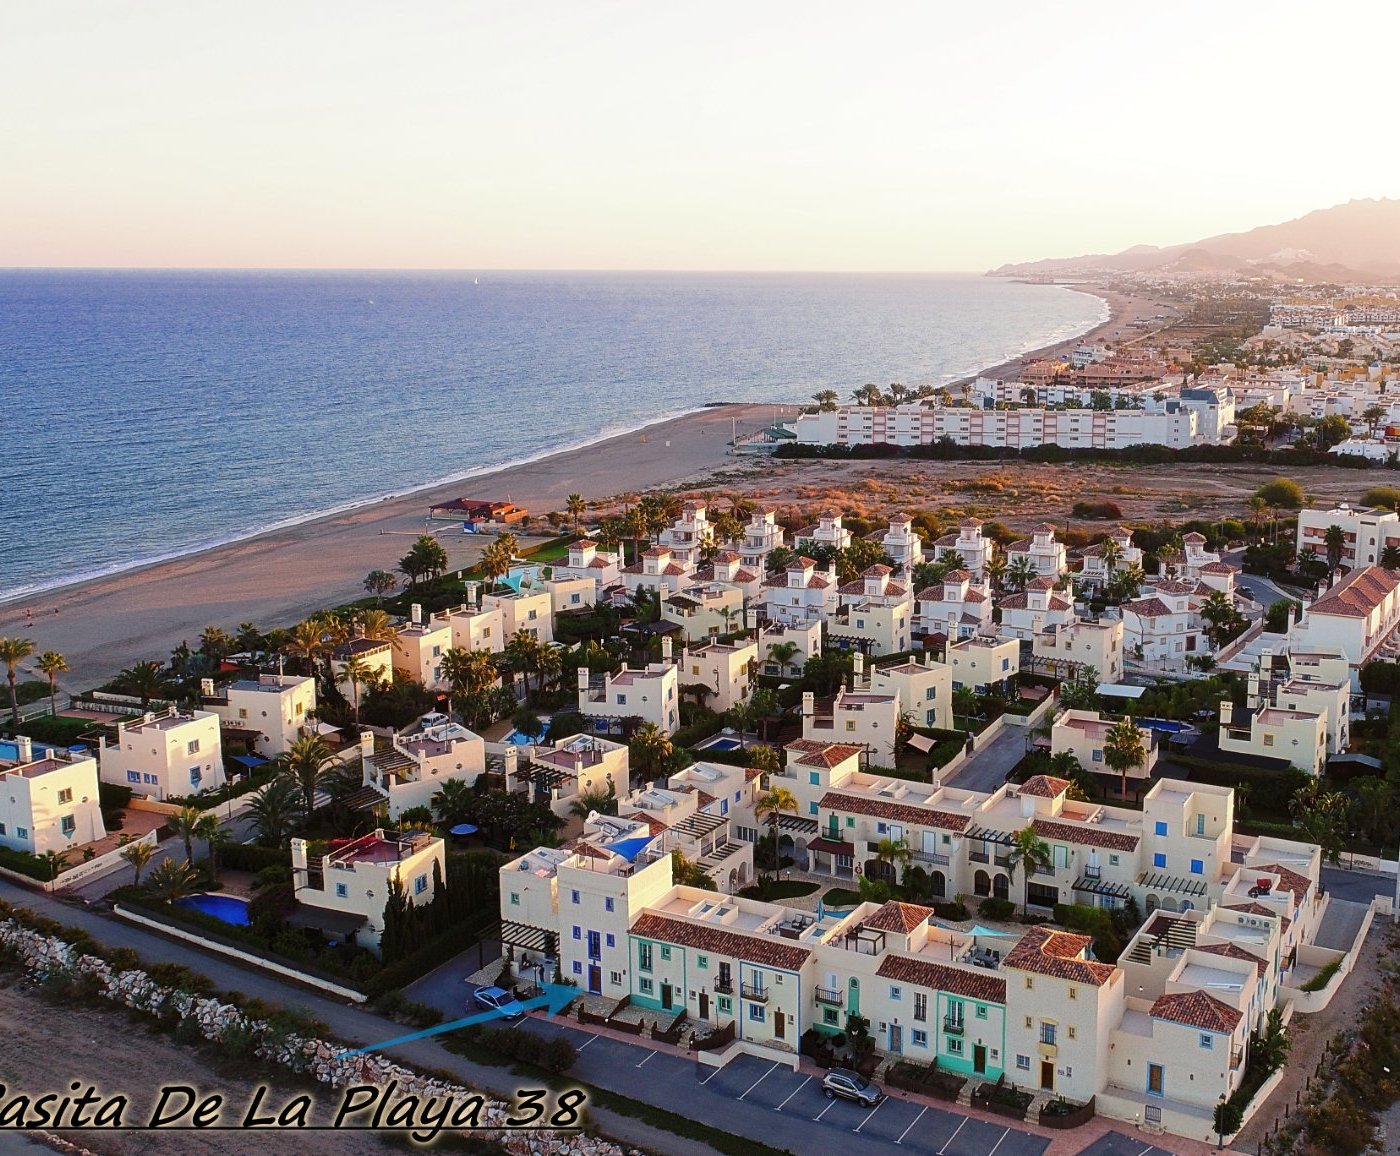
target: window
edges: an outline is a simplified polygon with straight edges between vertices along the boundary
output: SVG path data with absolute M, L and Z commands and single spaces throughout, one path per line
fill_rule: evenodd
M 719 996 L 717 1000 L 718 1006 L 718 1010 L 720 1014 L 732 1014 L 732 997 L 726 996 Z
M 848 720 L 845 724 L 845 730 L 848 732 L 854 732 L 856 728 L 854 720 Z
M 641 978 L 639 981 L 639 991 L 644 994 L 650 994 L 654 989 L 654 984 L 651 979 Z
M 928 1038 L 926 1030 L 915 1029 L 912 1033 L 912 1041 L 914 1046 L 924 1048 L 928 1047 Z
M 1201 875 L 1204 871 L 1204 865 L 1202 860 L 1198 859 L 1192 859 L 1190 862 L 1190 869 L 1192 874 Z
M 605 897 L 605 910 L 612 913 L 615 909 L 615 899 L 612 897 Z
M 1148 1070 L 1146 1091 L 1148 1095 L 1160 1096 L 1164 1095 L 1164 1068 L 1161 1064 L 1149 1063 Z
M 1029 1071 L 1031 1066 L 1031 1060 L 1028 1055 L 1018 1054 L 1015 1062 L 1017 1070 Z
M 1196 835 L 1205 835 L 1205 818 L 1204 814 L 1198 814 L 1196 817 Z
M 613 985 L 620 985 L 622 981 L 621 973 L 616 971 L 610 971 L 610 983 Z
M 763 1004 L 756 1003 L 750 1003 L 749 1008 L 749 1017 L 751 1021 L 762 1022 L 766 1019 L 766 1010 Z
M 578 925 L 574 925 L 572 928 L 572 938 L 575 940 L 581 940 L 582 936 L 582 928 Z
M 1033 1029 L 1033 1018 L 1030 1016 L 1025 1016 L 1025 1025 L 1026 1029 Z
M 618 705 L 626 705 L 626 695 L 620 693 L 616 695 L 616 700 Z
M 672 951 L 671 947 L 663 945 L 660 949 L 660 956 L 663 961 L 668 961 L 671 959 Z
M 1120 866 L 1120 856 L 1117 854 L 1109 854 L 1109 866 Z
M 708 956 L 704 954 L 699 954 L 696 958 L 696 965 L 699 970 L 708 970 Z
M 975 1010 L 975 1018 L 985 1020 L 988 1018 L 988 1008 L 984 1005 L 976 1005 Z
M 1025 990 L 1033 990 L 1034 984 L 1033 977 L 1027 976 L 1025 979 Z
M 616 945 L 616 939 L 614 933 L 607 933 L 605 937 L 606 946 L 613 949 Z
M 1166 836 L 1168 833 L 1168 823 L 1161 821 L 1157 821 L 1154 825 L 1154 833 L 1158 836 Z
M 1077 1038 L 1076 1033 L 1077 1030 L 1075 1026 L 1071 1025 L 1067 1027 L 1067 1038 L 1072 1040 Z
M 640 970 L 650 972 L 653 968 L 652 944 L 648 943 L 639 943 L 638 948 L 638 966 Z
M 815 786 L 821 785 L 820 784 L 821 777 L 819 772 L 814 771 L 809 773 L 809 784 Z
M 1077 1000 L 1077 987 L 1071 985 L 1068 989 L 1068 998 L 1071 1000 Z
M 1057 1041 L 1057 1025 L 1047 1022 L 1042 1022 L 1040 1026 L 1040 1042 L 1045 1045 L 1054 1046 Z
M 839 1024 L 838 1010 L 826 1007 L 823 1011 L 823 1024 L 835 1026 Z
M 143 773 L 143 782 L 148 785 L 155 785 L 159 783 L 159 776 L 153 773 Z
M 510 895 L 510 904 L 513 906 L 520 906 L 520 896 L 518 892 L 512 892 Z
M 57 797 L 57 802 L 59 805 L 72 803 L 73 794 L 71 789 L 63 789 L 58 792 Z
M 193 756 L 198 754 L 200 750 L 200 741 L 196 739 L 188 742 L 187 745 L 187 756 Z
M 20 839 L 27 839 L 29 834 L 27 827 L 22 827 L 16 826 L 16 836 Z
M 60 823 L 60 827 L 61 833 L 65 836 L 70 836 L 74 835 L 76 828 L 76 822 L 74 817 L 70 815 L 61 816 Z
M 891 986 L 889 990 L 890 994 L 890 999 L 893 1001 L 898 1001 L 902 999 L 902 989 L 898 986 Z
M 571 890 L 571 903 L 575 905 L 580 904 L 580 892 L 577 890 Z
M 945 1038 L 945 1047 L 947 1052 L 952 1055 L 961 1056 L 963 1053 L 963 1040 L 959 1037 L 954 1036 Z
M 1263 737 L 1263 745 L 1266 747 L 1272 747 L 1274 744 L 1274 735 L 1266 733 Z
M 428 884 L 428 879 L 426 874 L 419 874 L 414 881 L 414 895 L 421 894 L 426 891 Z
M 845 825 L 848 829 L 855 827 L 855 819 L 851 816 L 847 816 L 845 821 Z
M 344 883 L 337 883 L 335 886 L 335 893 L 338 898 L 348 898 L 348 885 Z
M 189 777 L 190 781 L 193 786 L 196 786 L 200 783 L 202 775 L 199 767 L 195 767 L 190 769 Z
M 1199 1044 L 1202 1050 L 1213 1050 L 1213 1037 L 1209 1034 L 1205 1033 L 1201 1033 L 1199 1037 Z
M 1167 857 L 1165 853 L 1154 853 L 1153 858 L 1153 865 L 1157 868 L 1165 868 L 1167 865 Z
M 127 773 L 127 781 L 133 783 L 139 784 L 141 781 L 141 776 L 140 772 L 128 770 Z
M 927 1018 L 927 997 L 925 993 L 920 992 L 916 992 L 914 996 L 914 1004 L 913 1017 L 915 1021 L 924 1022 Z
M 1092 752 L 1091 757 L 1091 761 L 1096 762 L 1103 762 L 1103 754 L 1102 749 L 1095 748 Z

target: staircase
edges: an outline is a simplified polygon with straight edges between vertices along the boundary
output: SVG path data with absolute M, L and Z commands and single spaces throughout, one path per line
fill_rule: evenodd
M 1191 920 L 1171 918 L 1160 913 L 1154 914 L 1154 925 L 1159 925 L 1165 920 L 1166 928 L 1153 937 L 1139 937 L 1128 954 L 1128 960 L 1148 965 L 1160 950 L 1182 950 L 1195 946 L 1198 925 Z

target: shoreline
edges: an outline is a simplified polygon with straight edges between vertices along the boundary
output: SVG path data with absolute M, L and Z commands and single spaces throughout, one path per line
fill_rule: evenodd
M 63 652 L 72 669 L 63 681 L 74 686 L 97 685 L 138 660 L 163 659 L 182 641 L 194 646 L 206 625 L 233 630 L 245 620 L 265 629 L 300 621 L 315 610 L 363 597 L 362 579 L 372 569 L 392 569 L 416 536 L 429 531 L 448 549 L 450 570 L 473 565 L 490 536 L 462 536 L 455 522 L 427 523 L 427 508 L 437 501 L 463 496 L 511 500 L 537 517 L 564 508 L 568 493 L 579 492 L 593 506 L 622 493 L 697 484 L 727 469 L 744 469 L 767 459 L 734 456 L 729 447 L 732 430 L 747 433 L 797 412 L 797 405 L 750 402 L 712 402 L 690 411 L 503 466 L 460 471 L 424 487 L 362 500 L 335 510 L 291 518 L 278 525 L 103 574 L 85 576 L 0 601 L 0 633 L 32 637 L 37 649 Z M 1134 318 L 1128 304 L 1146 301 L 1096 287 L 1071 287 L 1105 299 L 1110 317 L 1085 332 L 1024 353 L 952 384 L 1006 371 L 1028 360 L 1090 340 Z

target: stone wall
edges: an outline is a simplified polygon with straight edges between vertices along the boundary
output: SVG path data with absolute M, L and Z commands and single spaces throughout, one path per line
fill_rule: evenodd
M 82 953 L 62 939 L 41 934 L 11 919 L 0 921 L 0 949 L 13 953 L 27 970 L 42 976 L 60 973 L 91 976 L 97 981 L 101 995 L 109 1001 L 156 1016 L 173 1012 L 183 1019 L 194 1018 L 205 1040 L 220 1041 L 231 1030 L 264 1034 L 268 1023 L 251 1019 L 237 1006 L 159 984 L 142 970 L 117 970 L 102 959 Z M 375 1054 L 357 1054 L 324 1040 L 284 1034 L 264 1039 L 256 1051 L 259 1057 L 332 1086 L 367 1084 L 382 1086 L 396 1080 L 401 1094 L 467 1097 L 473 1090 L 412 1071 Z M 610 1142 L 579 1134 L 513 1131 L 504 1124 L 513 1106 L 487 1096 L 478 1133 L 523 1156 L 547 1153 L 562 1156 L 625 1156 L 624 1149 Z M 497 1124 L 501 1131 L 488 1131 Z

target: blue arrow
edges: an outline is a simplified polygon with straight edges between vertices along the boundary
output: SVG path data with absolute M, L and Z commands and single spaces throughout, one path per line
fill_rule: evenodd
M 498 1019 L 503 1015 L 501 1009 L 492 1009 L 457 1020 L 438 1025 L 361 1048 L 347 1050 L 344 1055 L 362 1054 L 385 1049 L 428 1037 L 453 1031 L 472 1025 Z M 548 1014 L 553 1016 L 567 1006 L 578 994 L 577 989 L 566 985 L 546 984 L 544 994 L 518 1003 L 521 1008 L 527 1010 L 542 1007 L 548 1008 Z

